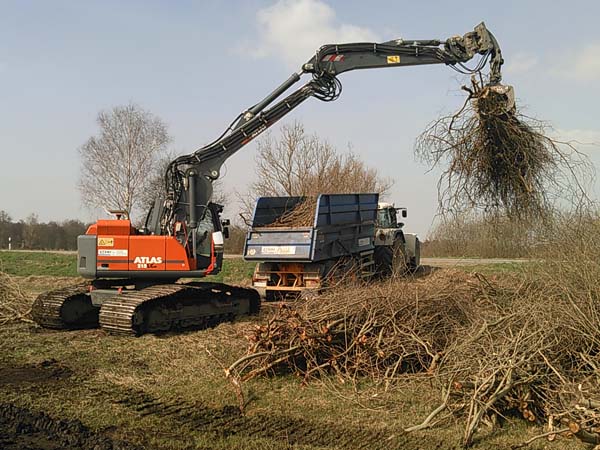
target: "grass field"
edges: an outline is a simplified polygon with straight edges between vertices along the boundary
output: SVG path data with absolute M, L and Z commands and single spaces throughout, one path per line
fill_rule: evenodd
M 36 275 L 61 276 L 68 276 L 73 277 L 77 276 L 76 263 L 76 254 L 70 253 L 23 251 L 0 251 L 0 267 L 2 271 L 11 275 L 23 276 Z
M 61 277 L 77 277 L 76 254 L 72 253 L 68 253 L 35 251 L 0 251 L 0 270 L 10 275 L 23 276 L 36 276 L 43 275 Z M 244 261 L 242 258 L 233 258 L 224 260 L 223 270 L 217 275 L 209 278 L 212 281 L 238 283 L 251 278 L 255 264 Z
M 27 322 L 0 326 L 0 401 L 39 411 L 61 419 L 78 419 L 92 431 L 150 449 L 378 449 L 458 449 L 462 429 L 451 422 L 436 430 L 405 434 L 402 429 L 423 420 L 440 401 L 432 380 L 426 376 L 408 376 L 396 386 L 374 396 L 369 380 L 360 380 L 357 385 L 343 384 L 334 376 L 305 384 L 293 374 L 258 378 L 243 384 L 246 405 L 244 414 L 240 413 L 236 396 L 223 370 L 244 353 L 248 343 L 245 337 L 253 327 L 267 320 L 270 309 L 266 306 L 260 316 L 222 324 L 212 329 L 176 334 L 130 338 L 111 336 L 100 330 L 60 331 L 45 330 Z M 5 271 L 12 273 L 31 301 L 40 290 L 72 283 L 74 274 L 74 255 L 9 252 L 0 252 L 0 257 Z M 539 429 L 528 427 L 521 419 L 508 419 L 502 429 L 484 429 L 476 436 L 475 449 L 507 448 L 539 433 Z M 222 280 L 240 283 L 251 274 L 252 266 L 240 259 L 226 260 Z M 579 444 L 563 440 L 554 448 L 577 449 Z M 548 442 L 541 439 L 527 448 L 548 448 Z M 493 272 L 494 267 L 482 267 Z

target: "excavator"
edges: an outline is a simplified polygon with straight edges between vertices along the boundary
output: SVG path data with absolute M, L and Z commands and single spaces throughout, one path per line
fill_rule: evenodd
M 165 186 L 148 213 L 143 227 L 135 228 L 124 211 L 113 211 L 115 218 L 100 220 L 89 227 L 85 235 L 78 237 L 77 273 L 90 281 L 78 285 L 43 293 L 35 300 L 32 310 L 33 319 L 43 327 L 62 329 L 100 327 L 110 333 L 132 335 L 201 328 L 239 316 L 257 313 L 260 307 L 260 298 L 256 290 L 212 282 L 186 281 L 217 274 L 223 268 L 223 248 L 228 222 L 220 218 L 224 206 L 211 202 L 213 183 L 221 176 L 221 169 L 226 160 L 310 97 L 326 102 L 337 100 L 343 89 L 338 75 L 353 70 L 443 64 L 463 74 L 479 74 L 489 61 L 488 85 L 511 102 L 512 88 L 501 84 L 502 53 L 496 39 L 482 22 L 470 32 L 443 40 L 392 40 L 380 43 L 365 42 L 323 45 L 302 67 L 262 100 L 238 115 L 220 137 L 191 154 L 178 157 L 169 164 L 165 174 Z M 294 91 L 281 98 L 303 76 L 310 76 L 309 80 Z M 471 68 L 465 64 L 477 56 L 479 61 Z

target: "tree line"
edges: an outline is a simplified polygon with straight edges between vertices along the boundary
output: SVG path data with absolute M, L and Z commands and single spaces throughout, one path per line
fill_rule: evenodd
M 84 205 L 88 207 L 121 210 L 127 211 L 135 226 L 143 224 L 145 212 L 158 194 L 165 191 L 164 175 L 167 167 L 177 156 L 168 146 L 172 139 L 164 122 L 158 117 L 134 104 L 127 104 L 100 112 L 97 117 L 98 133 L 87 140 L 79 149 L 81 168 L 78 186 Z M 241 221 L 234 220 L 225 249 L 228 253 L 241 253 L 255 200 L 261 196 L 313 196 L 323 193 L 377 192 L 384 194 L 389 192 L 393 181 L 384 177 L 375 169 L 368 166 L 352 151 L 340 152 L 323 138 L 306 132 L 301 123 L 283 125 L 277 134 L 268 133 L 258 140 L 256 157 L 256 180 L 243 193 L 237 192 L 241 205 Z M 13 221 L 7 212 L 0 210 L 0 248 L 6 249 L 11 237 L 13 249 L 76 250 L 77 236 L 85 233 L 87 225 L 78 220 L 42 223 L 34 213 L 25 220 Z M 226 203 L 227 195 L 217 180 L 214 185 L 213 202 L 222 204 Z
M 40 222 L 37 215 L 32 214 L 25 219 L 17 221 L 12 219 L 10 215 L 5 211 L 0 211 L 0 249 L 8 249 L 10 243 L 13 250 L 27 249 L 28 250 L 75 250 L 77 246 L 77 236 L 85 234 L 88 225 L 78 220 L 68 220 L 60 221 Z

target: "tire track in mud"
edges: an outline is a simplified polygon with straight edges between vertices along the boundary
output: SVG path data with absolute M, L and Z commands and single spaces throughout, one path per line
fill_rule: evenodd
M 382 430 L 364 425 L 350 426 L 332 422 L 289 417 L 284 415 L 256 414 L 243 415 L 237 407 L 228 405 L 221 408 L 211 408 L 201 403 L 190 403 L 180 399 L 162 401 L 142 391 L 126 390 L 114 402 L 145 416 L 154 415 L 173 422 L 177 425 L 224 438 L 236 435 L 240 436 L 272 439 L 281 442 L 286 442 L 289 446 L 300 445 L 329 448 L 376 449 L 403 448 L 421 448 L 424 443 L 422 438 L 388 429 Z M 426 444 L 426 448 L 450 448 L 442 441 L 436 442 L 435 439 Z
M 93 432 L 82 424 L 79 420 L 62 420 L 53 418 L 42 412 L 33 411 L 28 409 L 5 403 L 0 403 L 0 447 L 4 450 L 21 450 L 25 449 L 46 450 L 142 450 L 142 448 L 126 442 L 112 439 L 100 433 Z

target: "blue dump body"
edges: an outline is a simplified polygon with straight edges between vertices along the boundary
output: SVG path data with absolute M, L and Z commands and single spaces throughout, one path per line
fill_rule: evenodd
M 375 224 L 377 216 L 378 194 L 373 193 L 359 194 L 322 194 L 318 196 L 313 226 L 309 227 L 284 227 L 272 225 L 277 219 L 303 201 L 304 197 L 262 197 L 258 199 L 255 207 L 251 229 L 247 235 L 244 251 L 244 259 L 260 262 L 273 261 L 308 263 L 327 260 L 368 251 L 374 249 Z

